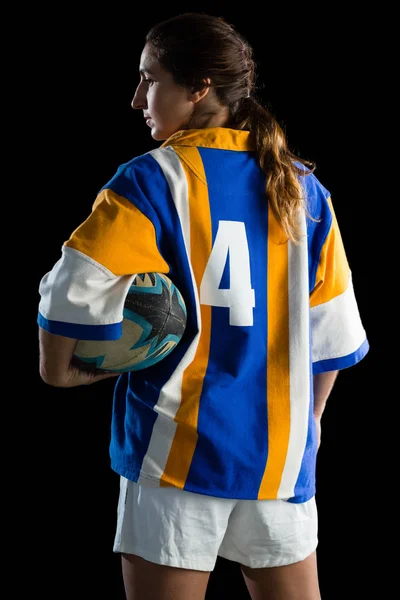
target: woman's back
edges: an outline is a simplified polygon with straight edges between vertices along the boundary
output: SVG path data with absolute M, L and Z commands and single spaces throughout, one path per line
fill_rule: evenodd
M 145 485 L 172 485 L 189 491 L 230 498 L 251 499 L 282 498 L 301 503 L 315 495 L 315 460 L 317 448 L 312 399 L 312 373 L 354 364 L 367 349 L 366 337 L 357 312 L 349 269 L 327 191 L 312 174 L 301 177 L 311 219 L 299 211 L 299 224 L 305 235 L 300 245 L 288 241 L 265 200 L 265 177 L 256 159 L 250 133 L 226 128 L 180 131 L 162 146 L 121 166 L 116 176 L 102 188 L 92 216 L 72 236 L 65 246 L 87 253 L 90 238 L 90 257 L 115 273 L 157 271 L 166 272 L 183 294 L 189 318 L 185 335 L 172 354 L 150 369 L 120 376 L 115 392 L 111 452 L 112 466 L 119 474 Z M 105 255 L 102 237 L 93 240 L 93 216 L 109 209 L 114 206 L 114 226 L 118 222 L 115 251 L 109 243 Z M 335 265 L 326 277 L 327 259 Z M 130 252 L 133 239 L 140 252 Z

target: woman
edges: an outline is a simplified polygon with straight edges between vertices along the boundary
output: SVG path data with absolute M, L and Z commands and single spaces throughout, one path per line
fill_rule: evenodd
M 139 66 L 140 80 L 131 104 L 141 111 L 154 139 L 164 143 L 124 164 L 98 194 L 88 218 L 65 241 L 60 259 L 40 283 L 39 325 L 41 377 L 47 384 L 64 387 L 89 384 L 114 375 L 88 375 L 70 365 L 77 339 L 103 339 L 118 334 L 122 319 L 121 292 L 127 291 L 136 273 L 155 272 L 167 273 L 186 299 L 188 319 L 185 335 L 173 353 L 152 368 L 119 376 L 115 385 L 110 452 L 112 469 L 122 477 L 114 551 L 121 553 L 127 599 L 204 599 L 209 577 L 218 555 L 240 563 L 252 599 L 316 600 L 320 598 L 316 558 L 317 526 L 315 471 L 322 413 L 338 372 L 357 363 L 368 353 L 368 343 L 356 303 L 350 271 L 328 190 L 315 178 L 313 165 L 290 152 L 282 128 L 255 97 L 255 64 L 249 43 L 223 18 L 187 12 L 155 25 L 147 34 Z

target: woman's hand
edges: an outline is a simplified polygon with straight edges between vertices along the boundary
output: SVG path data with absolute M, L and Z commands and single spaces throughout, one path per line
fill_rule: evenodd
M 43 381 L 49 385 L 56 387 L 63 387 L 68 388 L 83 385 L 89 385 L 111 377 L 118 377 L 120 373 L 108 373 L 104 374 L 92 373 L 80 370 L 71 364 L 71 359 L 78 340 L 59 335 L 54 335 L 40 328 L 39 329 L 40 370 L 40 375 Z
M 59 377 L 49 381 L 43 380 L 47 383 L 56 387 L 62 387 L 67 388 L 85 385 L 90 385 L 99 381 L 112 377 L 118 377 L 120 373 L 113 373 L 99 374 L 82 371 L 72 365 L 71 364 L 68 370 L 64 377 Z

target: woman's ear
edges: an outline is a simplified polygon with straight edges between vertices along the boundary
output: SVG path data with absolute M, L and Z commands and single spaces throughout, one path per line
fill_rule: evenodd
M 211 81 L 210 78 L 205 78 L 207 79 L 203 79 L 202 83 L 195 86 L 191 89 L 191 98 L 192 102 L 196 103 L 206 96 L 208 93 L 211 85 Z

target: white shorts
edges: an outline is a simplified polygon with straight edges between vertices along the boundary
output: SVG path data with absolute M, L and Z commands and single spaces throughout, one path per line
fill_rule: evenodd
M 318 522 L 315 497 L 304 503 L 296 504 L 279 500 L 241 500 L 220 498 L 194 493 L 171 487 L 145 487 L 121 477 L 117 517 L 117 526 L 113 552 L 133 554 L 158 564 L 203 571 L 213 571 L 218 556 L 252 568 L 272 567 L 286 565 L 303 560 L 316 549 L 318 542 L 317 532 Z

